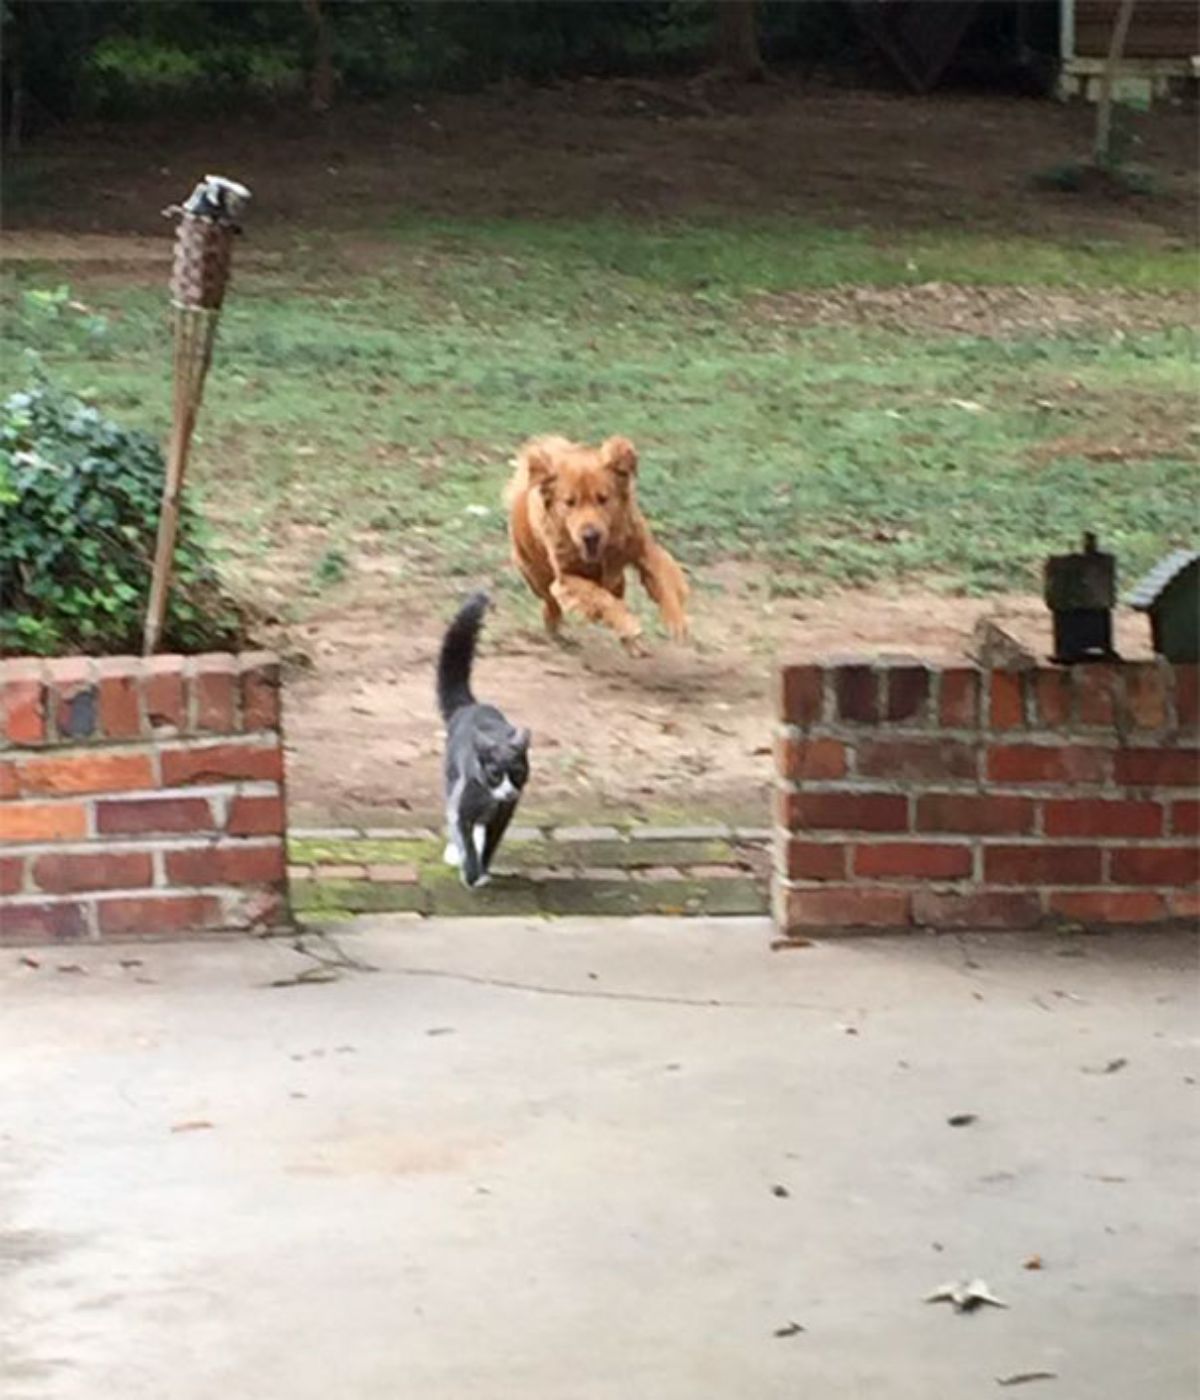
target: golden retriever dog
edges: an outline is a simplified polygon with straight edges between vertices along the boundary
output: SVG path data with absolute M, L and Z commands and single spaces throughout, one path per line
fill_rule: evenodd
M 638 459 L 633 444 L 624 437 L 612 436 L 596 448 L 555 436 L 542 436 L 526 442 L 516 457 L 515 471 L 505 493 L 514 561 L 533 592 L 543 600 L 545 627 L 556 635 L 564 612 L 573 612 L 610 627 L 630 650 L 640 651 L 641 624 L 624 603 L 626 569 L 632 565 L 656 605 L 671 636 L 686 638 L 688 583 L 678 563 L 656 541 L 636 502 L 635 487 Z

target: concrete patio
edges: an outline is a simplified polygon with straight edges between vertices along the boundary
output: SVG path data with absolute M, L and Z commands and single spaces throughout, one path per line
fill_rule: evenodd
M 1197 984 L 1194 940 L 1156 935 L 854 939 L 772 951 L 765 920 L 422 920 L 393 915 L 360 920 L 299 952 L 281 941 L 5 951 L 0 957 L 0 1385 L 7 1400 L 500 1400 L 798 1400 L 799 1396 L 945 1400 L 1013 1393 L 1059 1400 L 1192 1400 L 1197 1392 Z M 1009 1306 L 960 1314 L 922 1299 L 945 1281 L 979 1277 Z

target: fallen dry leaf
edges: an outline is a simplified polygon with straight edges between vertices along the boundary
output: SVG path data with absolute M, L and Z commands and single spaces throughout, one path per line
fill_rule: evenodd
M 1043 1262 L 1042 1257 L 1038 1254 L 1032 1254 L 1023 1261 L 1022 1266 L 1025 1270 L 1035 1271 L 1043 1269 Z
M 1020 1372 L 1003 1377 L 996 1377 L 996 1383 L 1002 1387 L 1016 1386 L 1043 1380 L 1052 1380 L 1057 1379 L 1057 1374 L 1051 1371 L 1040 1370 L 1036 1371 Z
M 1105 1075 L 1117 1072 L 1124 1068 L 1129 1063 L 1125 1057 L 1117 1057 L 1110 1060 L 1102 1067 L 1083 1067 L 1083 1073 L 1097 1075 Z
M 1009 1306 L 993 1294 L 986 1282 L 981 1279 L 953 1281 L 942 1285 L 925 1297 L 925 1302 L 951 1301 L 956 1312 L 969 1312 L 984 1304 L 1002 1308 Z
M 41 965 L 39 961 L 31 956 L 27 955 L 22 955 L 19 959 L 19 963 L 24 966 L 34 969 L 38 969 Z
M 174 1133 L 179 1133 L 211 1129 L 215 1126 L 211 1121 L 202 1119 L 186 1120 L 171 1126 L 170 1131 Z
M 777 1338 L 787 1338 L 804 1332 L 805 1330 L 803 1326 L 793 1321 L 789 1321 L 788 1323 L 774 1330 L 773 1335 Z

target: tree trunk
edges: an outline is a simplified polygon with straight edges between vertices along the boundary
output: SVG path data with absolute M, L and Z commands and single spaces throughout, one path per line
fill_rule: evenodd
M 759 48 L 757 29 L 757 0 L 716 0 L 717 20 L 716 45 L 716 63 L 719 69 L 745 81 L 761 81 L 765 76 L 765 68 Z
M 319 114 L 328 111 L 332 104 L 334 91 L 334 73 L 330 33 L 321 0 L 302 0 L 313 29 L 314 53 L 310 79 L 309 99 L 311 110 Z
M 1114 24 L 1102 79 L 1101 92 L 1098 105 L 1094 155 L 1094 161 L 1097 166 L 1103 167 L 1111 164 L 1113 93 L 1115 82 L 1123 56 L 1135 0 L 1122 0 Z

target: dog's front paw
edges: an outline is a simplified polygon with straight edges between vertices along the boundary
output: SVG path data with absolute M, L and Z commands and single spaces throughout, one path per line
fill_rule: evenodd
M 649 650 L 644 641 L 640 630 L 622 635 L 620 639 L 624 648 L 630 656 L 637 658 L 646 658 L 649 654 Z

